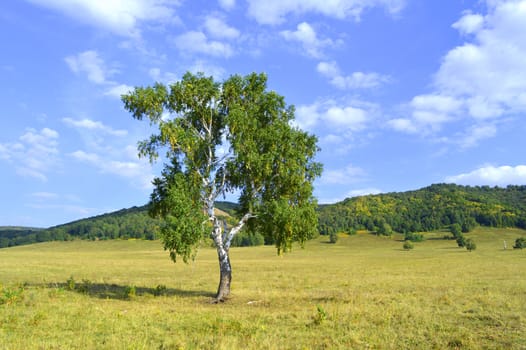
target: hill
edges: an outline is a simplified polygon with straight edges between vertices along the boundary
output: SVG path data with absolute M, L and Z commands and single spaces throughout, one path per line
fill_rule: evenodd
M 160 224 L 159 220 L 151 218 L 148 214 L 148 208 L 145 204 L 144 206 L 137 206 L 87 218 L 48 228 L 4 227 L 0 227 L 0 248 L 50 241 L 61 241 L 77 239 L 97 240 L 118 239 L 141 239 L 152 240 L 156 238 L 156 227 Z M 234 214 L 237 204 L 226 202 L 218 202 L 216 214 L 221 217 L 227 217 Z
M 393 231 L 401 233 L 433 231 L 458 223 L 464 232 L 468 232 L 475 226 L 526 228 L 526 186 L 509 186 L 505 188 L 482 186 L 473 187 L 450 184 L 435 184 L 415 191 L 399 192 L 349 198 L 341 202 L 327 205 L 320 205 L 318 209 L 320 233 L 324 235 L 341 232 L 352 233 L 358 230 L 367 230 L 381 234 Z M 151 240 L 156 238 L 155 231 L 160 222 L 148 216 L 147 206 L 138 206 L 92 217 L 45 229 L 17 227 L 0 227 L 0 248 L 46 241 L 81 239 L 97 240 L 134 238 Z M 229 202 L 217 202 L 218 215 L 231 220 L 236 216 L 237 204 Z M 236 237 L 234 245 L 253 245 L 262 244 L 263 236 L 244 234 Z
M 435 184 L 419 190 L 397 193 L 391 193 L 350 198 L 338 203 L 319 206 L 319 217 L 320 233 L 325 234 L 340 232 L 351 233 L 356 230 L 364 229 L 381 233 L 385 230 L 391 229 L 399 233 L 433 231 L 457 223 L 462 226 L 463 231 L 467 232 L 477 225 L 493 227 L 514 227 L 526 229 L 526 186 L 509 186 L 505 188 L 482 186 L 463 186 L 451 184 Z

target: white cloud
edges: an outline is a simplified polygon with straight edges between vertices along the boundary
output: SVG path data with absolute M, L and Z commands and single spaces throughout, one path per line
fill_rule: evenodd
M 107 76 L 109 72 L 104 65 L 104 61 L 100 58 L 97 52 L 92 50 L 89 50 L 78 54 L 66 57 L 65 60 L 71 70 L 75 73 L 85 73 L 89 81 L 98 84 L 103 84 L 107 82 Z
M 461 174 L 447 177 L 445 181 L 452 183 L 468 185 L 479 185 L 502 186 L 511 185 L 526 185 L 526 165 L 518 165 L 516 166 L 485 166 L 468 173 Z
M 324 113 L 323 120 L 336 127 L 344 127 L 354 131 L 362 130 L 364 127 L 367 120 L 367 113 L 365 110 L 351 106 L 343 107 L 339 107 L 335 106 L 330 108 Z
M 342 169 L 332 170 L 326 170 L 322 173 L 321 182 L 331 184 L 338 184 L 342 185 L 354 183 L 358 182 L 363 181 L 366 176 L 366 172 L 362 169 L 353 165 L 349 165 Z
M 155 67 L 150 69 L 148 73 L 150 77 L 154 80 L 158 82 L 161 82 L 166 84 L 170 84 L 177 81 L 178 79 L 176 74 L 171 72 L 161 72 L 160 68 Z
M 303 23 L 298 24 L 296 31 L 288 31 L 290 30 L 281 31 L 280 33 L 282 37 L 289 41 L 295 41 L 300 42 L 307 55 L 315 58 L 319 58 L 324 56 L 322 51 L 325 47 L 329 47 L 334 46 L 334 42 L 330 39 L 320 39 L 312 26 L 305 22 L 301 22 Z
M 374 105 L 359 101 L 352 101 L 348 103 L 339 104 L 332 100 L 326 101 L 319 101 L 309 105 L 301 105 L 296 108 L 296 115 L 295 124 L 301 128 L 307 130 L 313 130 L 322 125 L 330 132 L 335 132 L 344 133 L 349 131 L 354 132 L 364 130 L 375 112 L 376 105 Z
M 121 154 L 116 156 L 122 159 L 114 159 L 108 155 L 101 155 L 94 153 L 90 153 L 80 150 L 71 153 L 70 156 L 81 162 L 86 163 L 98 169 L 101 173 L 115 175 L 129 179 L 136 186 L 145 189 L 151 188 L 151 181 L 153 180 L 153 176 L 151 172 L 151 168 L 145 160 L 138 160 L 136 155 L 130 157 L 129 152 L 129 147 L 125 147 Z
M 419 129 L 411 119 L 403 118 L 398 118 L 396 119 L 388 120 L 387 125 L 397 131 L 409 133 L 414 134 L 419 133 Z
M 423 134 L 440 132 L 443 125 L 461 122 L 468 127 L 463 132 L 466 137 L 466 142 L 460 144 L 469 147 L 476 145 L 480 140 L 495 136 L 497 121 L 504 118 L 526 112 L 526 37 L 526 0 L 500 1 L 488 1 L 488 13 L 484 15 L 467 12 L 452 26 L 464 35 L 469 34 L 469 41 L 450 50 L 444 57 L 440 67 L 433 78 L 433 91 L 429 94 L 417 96 L 410 102 L 409 107 L 411 118 L 404 118 L 393 121 L 389 124 L 400 131 L 414 132 L 415 128 Z
M 459 140 L 458 139 L 458 144 L 463 148 L 468 148 L 476 146 L 480 141 L 485 139 L 494 137 L 497 133 L 497 129 L 495 125 L 491 124 L 484 124 L 480 125 L 474 125 L 467 131 L 465 135 L 461 136 Z
M 206 16 L 204 26 L 207 32 L 213 37 L 223 39 L 234 39 L 239 37 L 241 33 L 237 29 L 226 24 L 222 18 L 215 16 Z
M 120 99 L 121 95 L 125 94 L 133 90 L 133 87 L 125 84 L 120 84 L 108 78 L 117 73 L 117 70 L 108 68 L 103 60 L 95 50 L 88 50 L 75 55 L 70 55 L 64 59 L 68 66 L 74 73 L 79 74 L 81 73 L 86 74 L 88 80 L 98 85 L 104 85 L 105 87 L 104 95 Z
M 225 10 L 230 10 L 234 8 L 236 4 L 236 1 L 234 0 L 219 0 L 219 5 Z
M 39 200 L 49 200 L 56 199 L 60 196 L 58 194 L 49 192 L 34 192 L 36 193 L 32 193 L 31 196 Z
M 181 50 L 190 53 L 195 53 L 204 54 L 216 57 L 223 57 L 227 58 L 233 55 L 233 50 L 229 44 L 214 40 L 210 41 L 203 32 L 197 31 L 189 31 L 174 38 L 173 41 L 176 47 Z
M 248 10 L 248 14 L 261 24 L 278 24 L 284 22 L 287 15 L 292 14 L 298 15 L 309 13 L 321 14 L 330 17 L 340 19 L 351 18 L 355 20 L 359 20 L 362 12 L 368 8 L 377 7 L 383 7 L 392 14 L 397 14 L 405 7 L 406 0 L 333 0 L 329 1 L 309 0 L 268 0 L 264 1 L 258 0 L 248 0 L 249 5 Z
M 88 153 L 81 150 L 78 150 L 70 154 L 72 157 L 78 160 L 92 163 L 97 164 L 100 160 L 100 159 L 98 155 L 93 153 Z
M 125 1 L 119 0 L 70 0 L 66 1 L 60 0 L 27 0 L 33 3 L 58 11 L 83 23 L 108 30 L 118 35 L 136 38 L 140 36 L 140 23 L 147 22 L 167 23 L 175 20 L 176 17 L 174 8 L 178 5 L 179 1 L 169 0 L 129 0 Z
M 479 14 L 472 14 L 471 12 L 467 12 L 461 19 L 453 24 L 452 27 L 458 30 L 464 34 L 470 34 L 474 33 L 478 31 L 483 27 L 484 17 Z
M 122 95 L 127 94 L 135 89 L 134 88 L 134 87 L 124 84 L 120 84 L 111 87 L 106 90 L 105 95 L 115 97 L 120 99 Z
M 80 129 L 93 130 L 100 131 L 115 136 L 127 136 L 127 130 L 116 130 L 98 121 L 94 121 L 90 119 L 84 118 L 86 119 L 77 120 L 67 117 L 62 119 L 63 122 L 68 125 Z
M 332 61 L 330 62 L 320 62 L 317 66 L 317 71 L 322 75 L 330 79 L 331 84 L 340 89 L 357 89 L 374 88 L 389 82 L 390 78 L 387 76 L 372 72 L 373 73 L 354 72 L 347 76 L 345 76 L 340 72 L 340 68 L 336 62 Z
M 204 60 L 197 60 L 187 69 L 191 72 L 196 73 L 202 73 L 206 76 L 211 76 L 215 79 L 222 79 L 226 74 L 226 70 L 221 67 L 211 63 Z
M 54 129 L 44 128 L 39 131 L 29 128 L 24 134 L 20 136 L 18 142 L 0 144 L 0 158 L 14 165 L 18 175 L 35 178 L 41 181 L 47 181 L 46 173 L 53 170 L 58 166 L 59 162 L 58 140 L 59 134 Z
M 347 194 L 348 197 L 356 197 L 368 195 L 373 195 L 382 193 L 383 192 L 379 189 L 375 188 L 364 188 L 360 189 L 357 189 L 349 191 Z

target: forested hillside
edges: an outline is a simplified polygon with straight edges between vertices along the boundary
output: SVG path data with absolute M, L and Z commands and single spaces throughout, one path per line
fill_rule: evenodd
M 505 188 L 483 186 L 479 187 L 462 186 L 451 184 L 435 184 L 419 190 L 397 193 L 391 193 L 350 198 L 335 204 L 319 206 L 319 225 L 321 234 L 329 234 L 337 232 L 346 232 L 351 233 L 356 230 L 365 229 L 376 232 L 381 234 L 390 230 L 402 233 L 433 231 L 457 223 L 467 232 L 476 225 L 496 227 L 516 227 L 526 229 L 526 186 L 509 186 Z
M 94 240 L 117 239 L 144 239 L 151 240 L 156 239 L 156 229 L 160 223 L 158 220 L 151 218 L 148 214 L 147 206 L 134 207 L 88 218 L 44 229 L 30 228 L 0 227 L 0 248 L 48 241 L 81 239 Z M 218 208 L 227 215 L 233 214 L 235 208 L 235 204 L 224 202 L 218 202 Z
M 342 232 L 352 233 L 357 230 L 364 229 L 381 234 L 387 234 L 393 231 L 403 233 L 432 231 L 458 223 L 464 232 L 470 231 L 476 225 L 499 227 L 516 227 L 526 229 L 526 186 L 509 186 L 505 188 L 483 186 L 479 187 L 462 186 L 451 184 L 436 184 L 419 190 L 396 193 L 391 193 L 350 198 L 336 204 L 322 205 L 318 208 L 319 218 L 319 228 L 321 235 Z M 89 239 L 93 240 L 138 238 L 139 239 L 155 239 L 156 228 L 161 222 L 149 217 L 146 205 L 117 211 L 45 229 L 8 227 L 0 227 L 0 248 L 4 247 L 56 240 Z M 263 239 L 261 235 L 242 232 L 232 244 L 237 246 L 263 244 Z M 220 202 L 216 207 L 229 215 L 235 216 L 236 204 L 227 202 Z M 235 218 L 226 218 L 229 223 L 235 223 Z

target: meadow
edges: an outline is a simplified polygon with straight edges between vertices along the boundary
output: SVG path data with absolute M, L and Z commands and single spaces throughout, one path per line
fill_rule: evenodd
M 526 235 L 524 230 L 479 228 L 466 236 L 475 240 L 478 248 L 472 252 L 456 247 L 455 241 L 441 239 L 443 232 L 429 234 L 410 251 L 403 250 L 401 236 L 379 237 L 364 233 L 351 236 L 341 235 L 336 244 L 329 244 L 326 236 L 307 242 L 305 249 L 296 248 L 285 256 L 277 256 L 274 247 L 231 248 L 233 271 L 232 296 L 227 302 L 219 305 L 208 303 L 216 290 L 219 276 L 217 259 L 214 248 L 202 248 L 192 264 L 172 263 L 157 241 L 132 240 L 49 242 L 0 250 L 0 349 L 526 349 L 526 251 L 511 249 L 515 238 Z M 504 239 L 509 249 L 502 249 Z

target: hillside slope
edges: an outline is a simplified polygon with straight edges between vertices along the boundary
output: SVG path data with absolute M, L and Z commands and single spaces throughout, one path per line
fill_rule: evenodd
M 526 186 L 509 186 L 505 188 L 483 186 L 479 187 L 462 186 L 451 184 L 435 184 L 419 190 L 397 193 L 391 193 L 350 198 L 335 204 L 319 206 L 319 213 L 320 233 L 325 234 L 336 232 L 351 232 L 355 230 L 366 229 L 370 231 L 380 231 L 387 225 L 393 230 L 401 233 L 430 231 L 442 228 L 455 223 L 459 224 L 467 231 L 477 225 L 496 227 L 516 227 L 526 229 Z

